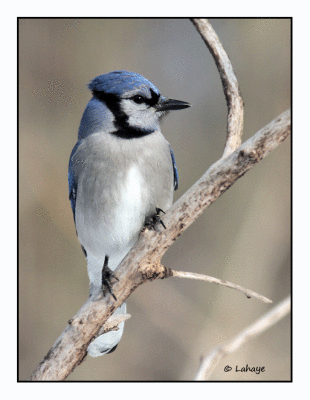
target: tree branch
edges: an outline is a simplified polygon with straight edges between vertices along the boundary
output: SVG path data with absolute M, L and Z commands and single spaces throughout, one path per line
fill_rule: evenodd
M 194 380 L 207 380 L 210 376 L 215 368 L 223 358 L 231 354 L 237 350 L 248 341 L 259 335 L 272 326 L 289 313 L 291 308 L 290 296 L 289 296 L 255 322 L 242 331 L 229 342 L 227 344 L 217 347 L 202 360 L 199 370 Z
M 64 380 L 82 360 L 85 356 L 88 345 L 97 335 L 101 327 L 110 316 L 129 296 L 137 287 L 148 280 L 171 277 L 174 273 L 160 264 L 160 259 L 181 233 L 210 205 L 242 176 L 286 139 L 290 133 L 290 114 L 289 109 L 258 132 L 231 155 L 216 162 L 210 168 L 167 212 L 163 219 L 167 229 L 158 228 L 160 232 L 146 229 L 141 234 L 138 241 L 116 270 L 119 281 L 113 287 L 117 300 L 116 302 L 109 294 L 103 298 L 89 298 L 79 311 L 70 322 L 63 333 L 59 338 L 31 376 L 30 380 Z
M 269 299 L 255 292 L 245 288 L 239 285 L 234 284 L 225 280 L 220 279 L 205 275 L 194 273 L 189 272 L 179 271 L 172 270 L 172 275 L 173 277 L 193 279 L 198 280 L 202 280 L 210 283 L 214 283 L 219 285 L 228 287 L 236 290 L 241 292 L 245 294 L 247 298 L 249 298 L 253 297 L 266 303 L 271 303 L 273 302 Z
M 155 231 L 146 229 L 141 232 L 139 239 L 135 245 L 115 271 L 119 279 L 113 287 L 116 301 L 109 295 L 89 298 L 79 311 L 69 322 L 64 331 L 30 377 L 29 380 L 64 380 L 85 357 L 88 345 L 97 336 L 103 325 L 113 313 L 129 296 L 137 287 L 146 281 L 173 276 L 173 271 L 162 266 L 160 260 L 166 251 L 190 224 L 194 222 L 202 213 L 211 204 L 237 180 L 279 145 L 290 133 L 290 111 L 286 111 L 238 148 L 241 138 L 243 115 L 243 106 L 240 110 L 240 98 L 237 83 L 230 84 L 231 74 L 228 74 L 227 79 L 222 78 L 223 85 L 229 109 L 227 142 L 223 158 L 213 164 L 205 174 L 169 209 L 162 219 L 167 229 L 157 226 Z M 238 96 L 237 108 L 232 97 Z M 219 67 L 221 73 L 225 68 Z
M 240 92 L 238 82 L 234 73 L 233 68 L 228 56 L 223 47 L 217 35 L 212 26 L 207 19 L 191 19 L 192 22 L 201 36 L 212 55 L 214 59 L 219 72 L 222 83 L 228 109 L 226 146 L 224 150 L 223 157 L 230 155 L 234 151 L 241 145 L 241 139 L 243 128 L 244 112 L 243 101 Z

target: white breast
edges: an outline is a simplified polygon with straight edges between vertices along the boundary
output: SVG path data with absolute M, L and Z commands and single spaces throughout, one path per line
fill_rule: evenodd
M 103 133 L 91 135 L 82 143 L 75 155 L 75 168 L 80 168 L 79 173 L 76 207 L 76 228 L 79 240 L 86 251 L 89 267 L 89 273 L 95 271 L 100 278 L 103 263 L 106 255 L 109 255 L 109 266 L 113 271 L 136 242 L 147 217 L 154 213 L 157 206 L 166 211 L 172 203 L 173 189 L 173 171 L 170 153 L 169 145 L 159 131 L 138 141 L 124 140 L 112 136 L 107 139 Z
M 143 188 L 145 184 L 139 169 L 135 164 L 129 168 L 120 191 L 120 201 L 119 201 L 114 214 L 115 239 L 120 243 L 124 243 L 125 244 L 131 240 L 133 235 L 139 232 L 143 225 L 145 216 L 143 204 Z

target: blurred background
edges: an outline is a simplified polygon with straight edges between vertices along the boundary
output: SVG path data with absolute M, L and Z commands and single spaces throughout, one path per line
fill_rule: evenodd
M 189 19 L 19 19 L 19 379 L 26 380 L 65 328 L 69 319 L 78 311 L 88 297 L 88 279 L 85 260 L 76 235 L 68 194 L 67 179 L 68 160 L 76 139 L 82 113 L 91 96 L 85 85 L 97 75 L 120 69 L 138 72 L 154 83 L 164 96 L 191 102 L 192 108 L 170 114 L 163 122 L 162 130 L 174 150 L 180 178 L 179 190 L 175 194 L 175 201 L 222 155 L 225 141 L 227 109 L 219 76 L 213 58 Z M 162 263 L 169 268 L 205 274 L 231 281 L 269 297 L 276 304 L 290 293 L 291 222 L 290 215 L 291 200 L 290 139 L 286 139 L 277 149 L 240 179 L 190 226 L 165 255 Z M 67 379 L 72 381 L 95 380 L 192 380 L 197 372 L 201 357 L 218 345 L 228 341 L 272 307 L 232 290 L 203 282 L 170 278 L 141 285 L 128 300 L 128 312 L 133 316 L 126 323 L 123 337 L 116 351 L 109 355 L 97 358 L 88 357 Z M 290 19 L 209 19 L 229 56 L 238 80 L 245 105 L 244 142 L 290 106 L 291 28 Z M 290 318 L 286 318 L 219 364 L 210 379 L 216 380 L 290 380 Z M 233 372 L 236 366 L 246 366 L 265 366 L 265 372 L 260 374 Z M 224 373 L 225 365 L 232 365 L 233 371 Z

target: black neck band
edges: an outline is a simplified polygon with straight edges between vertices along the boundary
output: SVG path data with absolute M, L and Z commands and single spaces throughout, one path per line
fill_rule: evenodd
M 93 93 L 94 97 L 105 103 L 106 105 L 113 114 L 115 118 L 114 124 L 117 130 L 111 133 L 116 136 L 124 139 L 128 139 L 139 138 L 145 136 L 154 132 L 154 130 L 147 130 L 131 127 L 128 123 L 128 116 L 121 110 L 119 98 L 113 94 L 109 94 L 99 91 L 94 90 Z

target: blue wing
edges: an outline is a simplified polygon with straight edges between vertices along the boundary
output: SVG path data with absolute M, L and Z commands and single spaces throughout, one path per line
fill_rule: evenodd
M 77 186 L 77 180 L 74 174 L 72 166 L 72 158 L 79 145 L 79 141 L 74 147 L 72 151 L 70 156 L 69 167 L 68 175 L 69 193 L 69 199 L 71 203 L 72 213 L 73 211 L 74 222 L 75 220 L 75 210 L 76 206 Z
M 178 184 L 179 182 L 177 168 L 175 159 L 173 151 L 170 145 L 170 150 L 172 161 L 174 173 L 174 190 L 176 191 L 178 188 Z

